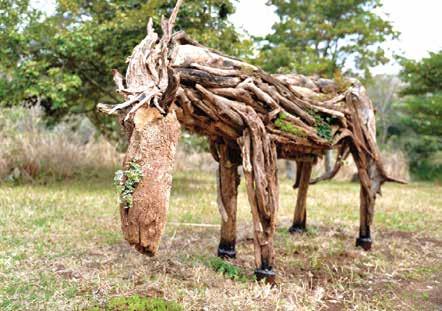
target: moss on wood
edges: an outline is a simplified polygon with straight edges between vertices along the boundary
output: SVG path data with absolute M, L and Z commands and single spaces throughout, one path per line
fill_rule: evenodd
M 286 114 L 282 112 L 283 113 L 279 113 L 278 117 L 274 122 L 275 126 L 279 128 L 282 131 L 300 137 L 306 137 L 307 134 L 301 129 L 294 126 L 294 125 L 287 121 L 287 116 Z
M 120 203 L 126 208 L 132 207 L 133 203 L 133 194 L 136 188 L 141 180 L 143 176 L 141 166 L 134 162 L 130 162 L 128 169 L 124 171 L 120 170 L 115 173 L 114 181 L 118 188 L 120 193 Z
M 328 141 L 332 141 L 333 135 L 331 125 L 333 121 L 333 117 L 325 116 L 325 117 L 321 115 L 316 111 L 309 109 L 307 112 L 312 116 L 315 118 L 315 128 L 318 136 Z

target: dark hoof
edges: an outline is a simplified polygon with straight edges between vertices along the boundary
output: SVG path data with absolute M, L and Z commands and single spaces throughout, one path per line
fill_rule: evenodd
M 142 254 L 147 256 L 150 257 L 154 257 L 155 255 L 156 254 L 147 248 L 143 246 L 139 245 L 136 245 L 134 246 L 136 250 Z
M 217 256 L 221 258 L 236 258 L 236 253 L 235 246 L 219 246 L 218 249 Z
M 289 233 L 294 234 L 299 234 L 307 232 L 307 230 L 305 226 L 296 225 L 292 225 L 289 229 Z
M 257 280 L 258 281 L 265 280 L 265 281 L 267 284 L 276 285 L 276 276 L 275 272 L 271 269 L 256 269 L 255 272 L 255 276 Z
M 372 247 L 372 242 L 371 238 L 357 238 L 356 241 L 356 247 L 360 247 L 366 251 L 370 251 Z

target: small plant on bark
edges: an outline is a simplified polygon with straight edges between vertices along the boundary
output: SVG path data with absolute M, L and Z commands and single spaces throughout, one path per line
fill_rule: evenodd
M 308 112 L 310 115 L 314 117 L 315 121 L 315 128 L 318 136 L 329 141 L 331 141 L 333 137 L 331 125 L 333 118 L 328 116 L 322 116 L 315 111 L 310 109 Z
M 126 171 L 121 170 L 117 171 L 114 178 L 114 181 L 117 186 L 120 193 L 120 197 L 119 199 L 121 204 L 127 209 L 132 207 L 133 203 L 133 194 L 136 188 L 141 180 L 143 176 L 142 170 L 140 165 L 134 162 L 129 162 L 129 167 Z
M 301 129 L 296 128 L 295 126 L 288 121 L 287 120 L 287 115 L 284 113 L 280 113 L 274 123 L 279 129 L 287 133 L 289 133 L 293 135 L 301 137 L 305 137 L 306 133 Z
M 329 123 L 331 122 L 331 118 L 330 117 L 326 117 L 324 118 L 318 115 L 315 116 L 316 122 L 316 127 L 318 136 L 325 139 L 329 141 L 332 139 L 332 129 Z

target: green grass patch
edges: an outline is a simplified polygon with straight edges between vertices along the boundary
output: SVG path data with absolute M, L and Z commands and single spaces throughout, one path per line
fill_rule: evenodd
M 112 175 L 105 179 L 91 179 L 69 180 L 59 183 L 9 186 L 0 184 L 0 310 L 84 310 L 95 306 L 96 310 L 109 310 L 113 303 L 122 310 L 155 304 L 150 297 L 161 297 L 159 310 L 172 301 L 178 301 L 182 310 L 213 310 L 250 309 L 252 296 L 255 309 L 299 309 L 316 310 L 326 305 L 329 298 L 338 301 L 341 307 L 362 310 L 395 309 L 400 299 L 408 301 L 403 285 L 416 293 L 429 292 L 428 306 L 433 303 L 434 294 L 426 286 L 438 287 L 434 282 L 439 276 L 440 267 L 437 256 L 441 251 L 442 202 L 440 185 L 416 182 L 406 186 L 387 184 L 383 187 L 383 196 L 377 198 L 373 230 L 374 242 L 372 252 L 366 253 L 354 247 L 359 221 L 359 184 L 336 182 L 322 183 L 310 188 L 307 204 L 307 234 L 291 235 L 287 231 L 292 221 L 296 195 L 289 180 L 282 178 L 280 184 L 281 205 L 278 214 L 278 227 L 275 239 L 275 271 L 282 290 L 269 291 L 253 281 L 254 259 L 253 244 L 247 237 L 251 236 L 251 217 L 244 181 L 240 185 L 238 201 L 238 259 L 229 262 L 214 257 L 219 240 L 219 228 L 167 225 L 157 257 L 149 258 L 138 253 L 125 243 L 122 236 L 117 194 L 112 185 Z M 207 224 L 220 224 L 217 204 L 215 174 L 179 172 L 174 175 L 173 187 L 168 217 L 169 222 L 187 222 Z M 427 299 L 420 294 L 419 304 Z M 390 282 L 398 286 L 389 289 Z
M 107 303 L 105 307 L 94 307 L 89 309 L 89 311 L 153 311 L 179 311 L 184 310 L 182 306 L 175 302 L 171 302 L 160 298 L 154 298 L 142 297 L 138 295 L 134 295 L 129 297 L 117 297 L 113 298 Z
M 251 280 L 248 276 L 241 272 L 240 268 L 239 268 L 228 262 L 218 257 L 212 257 L 208 259 L 207 263 L 209 267 L 218 273 L 222 274 L 226 277 L 236 281 L 245 282 Z

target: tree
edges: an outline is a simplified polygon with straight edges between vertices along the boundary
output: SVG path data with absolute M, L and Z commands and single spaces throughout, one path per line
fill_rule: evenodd
M 95 111 L 96 104 L 100 102 L 114 104 L 123 101 L 115 93 L 111 72 L 114 68 L 123 72 L 126 66 L 125 61 L 135 47 L 146 34 L 147 19 L 152 16 L 158 28 L 162 15 L 168 16 L 176 1 L 162 0 L 127 0 L 58 0 L 56 14 L 49 17 L 27 18 L 37 14 L 29 8 L 29 1 L 0 0 L 5 2 L 5 7 L 11 14 L 15 11 L 14 7 L 20 5 L 20 18 L 11 18 L 6 30 L 11 50 L 15 58 L 5 56 L 0 59 L 0 71 L 8 73 L 0 78 L 0 105 L 15 105 L 31 99 L 37 99 L 46 110 L 50 122 L 54 123 L 67 114 L 86 114 L 97 127 L 110 138 L 118 139 L 116 122 L 110 119 L 105 122 Z M 245 56 L 250 52 L 251 42 L 241 38 L 226 18 L 235 11 L 231 0 L 187 0 L 180 15 L 186 17 L 178 19 L 177 30 L 186 30 L 189 34 L 213 47 L 237 56 Z M 15 44 L 13 36 L 18 36 L 19 42 Z
M 378 75 L 373 78 L 373 82 L 369 85 L 368 90 L 369 95 L 375 106 L 376 110 L 378 142 L 381 146 L 385 146 L 389 137 L 389 132 L 395 120 L 395 105 L 399 100 L 399 93 L 403 85 L 399 77 L 392 75 Z
M 442 51 L 435 53 L 430 53 L 429 56 L 418 62 L 402 58 L 401 63 L 403 67 L 400 76 L 407 85 L 401 93 L 403 100 L 397 107 L 399 112 L 398 129 L 397 135 L 400 139 L 400 143 L 407 152 L 409 156 L 411 169 L 414 174 L 421 178 L 427 179 L 442 178 L 442 164 L 440 160 L 442 152 Z
M 267 70 L 272 72 L 276 70 L 290 72 L 295 71 L 306 74 L 319 74 L 327 77 L 331 77 L 341 70 L 351 68 L 365 78 L 370 78 L 370 67 L 386 63 L 388 59 L 383 50 L 379 45 L 388 39 L 396 38 L 398 34 L 393 28 L 390 22 L 377 15 L 375 11 L 382 7 L 381 0 L 299 0 L 295 1 L 277 0 L 269 0 L 267 4 L 275 6 L 279 21 L 273 25 L 273 33 L 266 37 L 263 49 L 257 61 Z
M 393 28 L 390 22 L 377 15 L 374 10 L 382 8 L 381 0 L 297 0 L 293 1 L 281 0 L 269 0 L 267 4 L 275 6 L 279 21 L 273 25 L 273 33 L 267 36 L 262 44 L 263 48 L 255 62 L 269 72 L 297 72 L 308 75 L 318 74 L 330 78 L 335 77 L 339 79 L 343 71 L 347 69 L 347 73 L 358 74 L 366 79 L 370 79 L 370 68 L 388 61 L 383 49 L 379 45 L 388 39 L 396 38 L 398 34 Z M 332 155 L 331 151 L 326 154 L 325 169 L 328 173 L 332 167 Z

